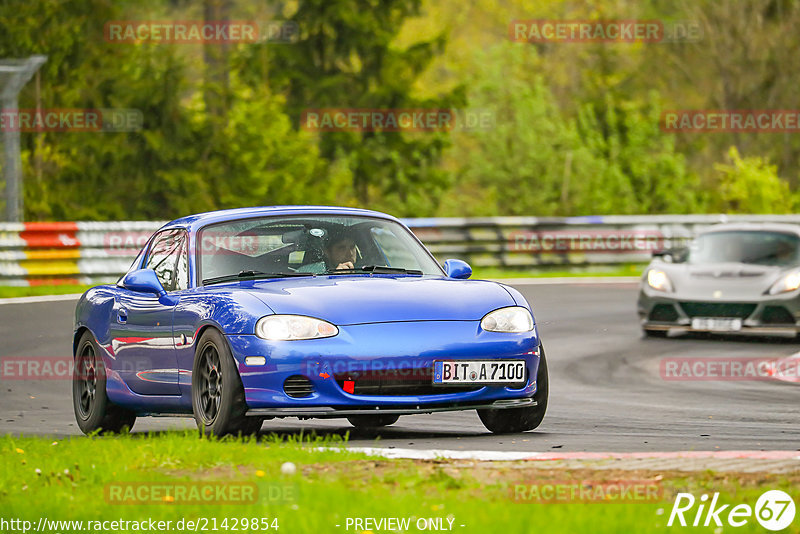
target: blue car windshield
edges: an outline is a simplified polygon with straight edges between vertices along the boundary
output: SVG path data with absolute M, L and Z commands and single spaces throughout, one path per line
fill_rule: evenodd
M 725 263 L 729 262 L 765 265 L 784 266 L 800 264 L 800 238 L 790 233 L 759 231 L 722 231 L 709 233 L 699 236 L 691 245 L 687 261 L 692 264 Z
M 290 216 L 272 216 L 226 222 L 203 228 L 198 235 L 198 246 L 200 277 L 205 283 L 238 276 L 245 277 L 292 275 L 327 275 L 361 273 L 391 273 L 421 275 L 443 275 L 443 271 L 422 245 L 401 224 L 385 219 L 357 216 L 294 215 Z

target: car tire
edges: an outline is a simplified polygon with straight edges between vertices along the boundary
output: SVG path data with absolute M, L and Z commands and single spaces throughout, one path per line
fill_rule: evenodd
M 656 330 L 646 329 L 642 328 L 643 337 L 648 338 L 666 338 L 668 334 L 668 330 Z
M 397 422 L 399 418 L 399 415 L 382 414 L 378 415 L 358 415 L 348 416 L 347 419 L 350 423 L 352 425 L 357 428 L 371 428 L 388 426 Z
M 106 374 L 104 362 L 97 344 L 92 334 L 88 331 L 83 334 L 79 342 L 74 361 L 72 390 L 73 394 L 73 406 L 78 426 L 83 433 L 88 435 L 94 432 L 107 433 L 119 433 L 129 431 L 134 425 L 136 418 L 136 413 L 115 405 L 108 400 L 106 389 Z
M 251 416 L 246 416 L 244 422 L 240 426 L 240 430 L 243 435 L 248 435 L 257 434 L 260 430 L 264 422 L 264 418 Z
M 192 373 L 192 407 L 195 420 L 201 434 L 221 437 L 227 435 L 250 434 L 257 433 L 264 419 L 244 416 L 247 410 L 244 389 L 235 362 L 227 342 L 218 330 L 211 328 L 203 333 L 197 344 Z
M 537 372 L 537 389 L 533 397 L 537 404 L 531 407 L 504 409 L 481 409 L 477 410 L 480 420 L 489 431 L 496 434 L 517 433 L 532 430 L 539 426 L 544 417 L 547 407 L 549 392 L 549 379 L 544 348 L 541 344 L 539 348 L 540 360 Z

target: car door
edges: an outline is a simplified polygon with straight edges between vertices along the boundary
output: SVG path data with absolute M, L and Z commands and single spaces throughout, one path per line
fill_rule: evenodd
M 167 230 L 159 233 L 153 238 L 142 268 L 153 269 L 168 295 L 160 298 L 153 294 L 131 291 L 122 287 L 118 288 L 111 320 L 112 346 L 116 361 L 115 369 L 133 392 L 144 395 L 179 395 L 178 380 L 179 375 L 172 325 L 174 309 L 180 295 L 188 286 L 187 257 L 187 237 L 185 230 Z

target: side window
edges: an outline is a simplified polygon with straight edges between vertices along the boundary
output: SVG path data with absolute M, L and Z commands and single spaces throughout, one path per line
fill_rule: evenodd
M 185 232 L 182 238 L 182 245 L 179 254 L 176 267 L 176 290 L 180 290 L 187 289 L 189 277 L 188 272 L 188 265 L 187 240 Z
M 185 233 L 181 230 L 170 230 L 159 233 L 152 243 L 144 268 L 153 269 L 162 285 L 166 291 L 173 291 L 188 288 L 188 262 L 186 254 L 186 244 Z

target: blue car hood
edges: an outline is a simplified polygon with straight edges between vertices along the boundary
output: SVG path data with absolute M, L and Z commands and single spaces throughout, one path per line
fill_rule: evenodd
M 514 298 L 501 286 L 495 282 L 447 279 L 438 277 L 388 276 L 384 275 L 366 276 L 353 276 L 337 275 L 323 277 L 271 280 L 241 283 L 240 288 L 261 300 L 277 314 L 295 314 L 312 316 L 340 325 L 401 321 L 458 320 L 464 321 L 479 320 L 488 312 L 501 307 L 515 305 Z

